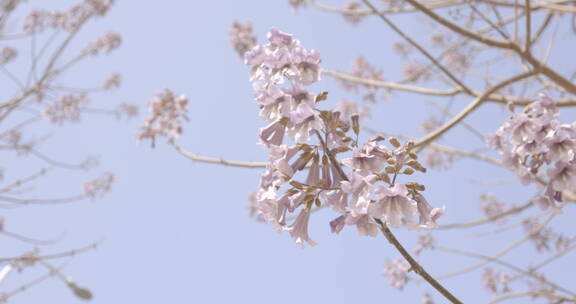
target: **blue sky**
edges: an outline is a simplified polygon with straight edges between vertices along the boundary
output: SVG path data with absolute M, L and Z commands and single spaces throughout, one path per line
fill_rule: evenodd
M 327 210 L 313 215 L 309 233 L 318 246 L 302 249 L 295 245 L 287 234 L 278 234 L 268 225 L 256 222 L 248 217 L 247 196 L 257 187 L 259 170 L 237 169 L 193 162 L 179 155 L 161 140 L 153 150 L 146 141 L 138 145 L 135 139 L 140 123 L 147 114 L 147 101 L 164 87 L 189 96 L 189 118 L 178 142 L 190 151 L 208 156 L 239 160 L 264 160 L 265 154 L 257 144 L 257 131 L 264 123 L 259 121 L 246 68 L 228 44 L 228 32 L 231 22 L 251 20 L 260 42 L 270 26 L 292 33 L 305 47 L 320 50 L 324 68 L 335 70 L 349 70 L 355 56 L 364 55 L 382 68 L 388 79 L 400 79 L 401 61 L 392 50 L 392 44 L 399 39 L 378 20 L 372 18 L 353 28 L 340 17 L 310 8 L 294 12 L 285 1 L 118 1 L 108 16 L 88 26 L 77 41 L 78 48 L 112 28 L 123 35 L 122 48 L 106 57 L 87 61 L 65 77 L 65 81 L 78 86 L 100 84 L 110 72 L 121 72 L 124 86 L 112 93 L 94 95 L 92 105 L 97 108 L 111 108 L 123 102 L 138 104 L 141 110 L 140 118 L 127 121 L 96 114 L 85 116 L 82 123 L 62 126 L 43 147 L 45 152 L 70 161 L 80 160 L 86 155 L 101 154 L 101 166 L 87 174 L 60 170 L 37 186 L 37 193 L 59 194 L 81 189 L 82 183 L 104 171 L 114 172 L 118 179 L 105 199 L 60 206 L 41 206 L 4 211 L 12 230 L 41 239 L 62 238 L 56 244 L 39 248 L 44 252 L 57 252 L 103 240 L 99 249 L 72 258 L 63 271 L 94 292 L 94 303 L 302 303 L 323 302 L 420 303 L 423 292 L 430 292 L 438 304 L 445 301 L 423 282 L 409 284 L 403 292 L 391 288 L 382 273 L 384 261 L 399 257 L 382 236 L 375 238 L 358 237 L 355 229 L 348 227 L 339 235 L 330 234 L 328 223 L 335 215 Z M 479 218 L 478 195 L 490 191 L 510 203 L 520 205 L 538 190 L 513 184 L 490 186 L 474 184 L 473 180 L 495 180 L 514 177 L 512 173 L 472 160 L 461 160 L 450 170 L 434 170 L 418 176 L 427 187 L 426 195 L 433 205 L 447 205 L 446 224 Z M 377 105 L 367 125 L 388 132 L 419 136 L 419 124 L 436 110 L 425 103 L 427 99 L 417 95 L 395 94 L 387 101 Z M 473 237 L 471 231 L 434 232 L 441 245 L 490 254 L 523 235 L 517 232 L 482 238 Z M 15 298 L 9 303 L 80 303 L 59 280 L 54 278 Z M 462 277 L 445 280 L 446 286 L 467 303 L 481 303 L 489 298 L 480 283 L 480 270 Z M 437 252 L 425 253 L 421 261 L 435 275 L 461 268 L 477 261 Z M 468 119 L 484 132 L 494 131 L 507 114 L 499 107 L 489 103 Z M 444 143 L 467 149 L 482 148 L 484 144 L 459 127 L 446 136 Z M 314 89 L 329 91 L 329 102 L 359 98 L 341 90 L 336 81 L 325 77 Z M 533 262 L 534 252 L 529 244 L 505 258 L 519 264 Z M 397 17 L 401 25 L 423 39 L 429 34 L 421 28 L 412 28 L 413 22 L 423 17 Z M 418 233 L 401 229 L 396 234 L 408 248 L 413 248 Z M 15 252 L 31 246 L 2 239 L 2 244 Z M 31 161 L 19 168 L 15 175 L 24 175 L 40 165 Z M 551 276 L 562 282 L 562 268 L 552 265 Z M 455 99 L 455 111 L 468 103 L 468 99 Z M 43 1 L 29 1 L 25 7 L 40 7 Z M 30 277 L 42 271 L 29 270 Z M 72 2 L 57 1 L 63 7 Z M 491 231 L 488 226 L 475 231 Z M 15 286 L 15 282 L 5 282 L 6 286 Z

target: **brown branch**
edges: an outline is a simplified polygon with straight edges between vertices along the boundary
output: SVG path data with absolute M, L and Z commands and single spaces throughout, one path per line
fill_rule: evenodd
M 533 206 L 533 202 L 530 202 L 518 207 L 516 207 L 501 213 L 494 216 L 484 218 L 468 222 L 462 223 L 457 223 L 441 225 L 437 228 L 440 229 L 466 228 L 469 228 L 488 223 L 492 222 L 510 215 L 513 215 L 521 212 Z
M 519 267 L 499 259 L 494 259 L 484 255 L 476 253 L 453 248 L 441 247 L 435 247 L 433 248 L 441 251 L 453 253 L 476 258 L 484 260 L 491 260 L 495 263 L 506 267 L 522 275 L 532 277 L 554 288 L 562 291 L 566 293 L 571 295 L 576 296 L 576 293 L 555 283 L 547 280 L 535 274 L 533 270 L 525 270 Z
M 532 56 L 530 53 L 523 50 L 515 43 L 508 41 L 501 41 L 488 38 L 468 30 L 448 20 L 437 14 L 420 3 L 416 0 L 406 0 L 416 8 L 437 22 L 443 25 L 454 32 L 486 45 L 499 48 L 512 50 L 519 54 L 522 58 L 531 64 L 535 70 L 539 70 L 543 74 L 558 84 L 572 94 L 576 94 L 576 85 L 553 70 Z
M 449 121 L 434 131 L 420 139 L 415 143 L 415 148 L 422 148 L 437 138 L 456 125 L 472 112 L 480 105 L 484 102 L 487 97 L 493 93 L 511 84 L 535 75 L 539 72 L 534 70 L 513 77 L 501 82 L 498 84 L 487 90 L 481 95 L 478 97 L 463 110 L 459 114 L 455 116 Z
M 463 303 L 428 273 L 410 254 L 400 243 L 384 222 L 376 218 L 372 218 L 379 226 L 381 231 L 389 242 L 391 243 L 410 265 L 412 270 L 419 275 L 425 280 L 434 288 L 444 296 L 448 300 L 453 303 Z
M 370 86 L 379 87 L 392 90 L 400 91 L 433 96 L 454 96 L 465 93 L 465 92 L 458 88 L 441 90 L 443 89 L 435 89 L 403 84 L 395 82 L 390 82 L 372 79 L 362 78 L 346 73 L 327 70 L 322 70 L 322 74 L 328 76 L 342 80 Z M 491 94 L 484 101 L 508 104 L 509 102 L 519 106 L 525 106 L 533 102 L 533 99 L 520 98 L 511 95 Z M 576 98 L 559 98 L 555 100 L 558 107 L 567 107 L 576 106 Z M 476 97 L 480 96 L 483 92 L 472 89 L 472 93 L 470 96 Z
M 460 26 L 453 23 L 439 15 L 434 12 L 416 0 L 406 0 L 418 10 L 429 16 L 429 17 L 448 28 L 454 32 L 471 39 L 487 45 L 506 49 L 510 49 L 514 48 L 515 44 L 508 41 L 504 41 L 496 40 L 489 38 L 468 30 Z
M 307 0 L 307 4 L 308 3 L 323 11 L 345 15 L 362 16 L 369 16 L 374 14 L 373 10 L 367 9 L 351 9 L 341 8 L 325 5 L 313 0 Z M 379 10 L 380 13 L 385 14 L 392 14 L 411 13 L 417 11 L 417 10 L 411 7 L 393 7 L 388 9 Z M 429 3 L 430 7 L 435 9 L 438 8 L 443 8 L 453 6 L 460 5 L 464 3 L 463 1 L 457 1 L 450 0 L 446 1 L 438 1 Z
M 534 235 L 540 232 L 557 214 L 553 213 L 531 233 L 525 237 L 521 239 L 514 242 L 486 260 L 468 267 L 455 271 L 438 276 L 439 279 L 443 279 L 452 277 L 468 272 L 472 271 L 490 263 L 499 258 L 503 256 L 512 250 L 528 240 Z
M 460 89 L 467 93 L 471 93 L 471 90 L 453 74 L 446 68 L 433 56 L 421 46 L 406 34 L 398 27 L 388 19 L 385 15 L 378 11 L 376 7 L 368 0 L 363 0 L 366 5 L 375 13 L 391 28 L 399 35 L 405 40 L 417 49 L 426 57 L 449 78 L 458 85 Z
M 250 168 L 266 168 L 266 162 L 256 162 L 234 161 L 227 160 L 220 158 L 215 158 L 203 156 L 196 154 L 191 153 L 186 150 L 177 144 L 173 141 L 168 141 L 175 149 L 178 152 L 182 155 L 194 161 L 208 163 L 217 164 L 227 166 L 239 167 Z
M 531 0 L 525 0 L 525 9 L 526 15 L 525 19 L 526 25 L 526 32 L 525 43 L 524 52 L 529 53 L 530 51 L 532 35 L 531 32 L 531 14 L 532 16 L 531 9 Z
M 427 147 L 441 152 L 448 153 L 479 160 L 501 167 L 502 167 L 502 163 L 500 160 L 487 156 L 476 153 L 470 151 L 466 151 L 435 143 L 430 143 Z M 384 132 L 380 132 L 374 129 L 367 127 L 363 127 L 363 129 L 372 134 L 377 135 L 382 135 L 386 137 L 392 136 L 408 141 L 415 141 L 415 138 L 410 137 L 398 134 L 392 134 Z

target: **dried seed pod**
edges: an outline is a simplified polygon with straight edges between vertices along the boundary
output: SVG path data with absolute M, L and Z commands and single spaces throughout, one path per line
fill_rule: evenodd
M 395 174 L 397 172 L 395 167 L 389 166 L 388 165 L 385 169 L 385 172 L 389 174 Z

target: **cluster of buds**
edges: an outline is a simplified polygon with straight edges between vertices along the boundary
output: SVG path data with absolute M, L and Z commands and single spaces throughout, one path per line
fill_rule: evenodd
M 171 91 L 167 89 L 159 93 L 149 102 L 149 111 L 151 115 L 140 128 L 144 131 L 137 136 L 138 142 L 149 137 L 152 141 L 152 146 L 154 148 L 156 136 L 161 136 L 166 137 L 171 140 L 176 138 L 182 133 L 181 118 L 188 120 L 187 111 L 188 100 L 186 96 L 175 94 Z
M 114 0 L 85 0 L 82 2 L 75 5 L 63 12 L 54 12 L 42 10 L 34 10 L 26 17 L 26 21 L 24 25 L 24 31 L 31 33 L 37 33 L 43 31 L 48 28 L 59 29 L 63 29 L 68 31 L 72 31 L 76 29 L 88 19 L 94 16 L 104 16 L 108 11 L 110 7 L 114 4 Z
M 485 288 L 493 295 L 495 295 L 510 292 L 509 284 L 511 280 L 510 276 L 506 274 L 491 268 L 486 268 L 483 273 L 482 277 L 482 281 Z
M 342 14 L 344 20 L 354 26 L 358 24 L 363 18 L 364 17 L 356 12 L 362 8 L 362 5 L 358 2 L 353 0 L 348 2 L 345 8 L 346 11 Z
M 116 32 L 112 31 L 106 33 L 95 42 L 88 45 L 83 51 L 83 55 L 88 55 L 97 56 L 102 50 L 105 54 L 109 54 L 112 51 L 120 47 L 121 43 L 122 43 L 122 39 L 121 35 Z
M 256 38 L 252 32 L 252 26 L 250 22 L 247 22 L 243 24 L 238 22 L 234 22 L 231 27 L 229 33 L 229 40 L 234 49 L 242 59 L 245 53 L 251 49 L 256 45 Z
M 84 184 L 85 195 L 92 198 L 102 198 L 106 193 L 110 191 L 112 185 L 116 177 L 111 173 L 108 172 L 103 174 L 94 180 Z
M 54 103 L 50 104 L 44 109 L 43 114 L 49 121 L 55 124 L 61 124 L 66 121 L 79 121 L 81 114 L 85 108 L 85 106 L 89 103 L 89 99 L 87 95 L 83 93 L 79 94 L 69 94 L 60 96 Z
M 404 224 L 411 228 L 431 228 L 436 226 L 435 220 L 443 213 L 443 208 L 432 208 L 421 193 L 425 187 L 415 182 L 398 183 L 397 179 L 402 175 L 411 175 L 416 171 L 425 172 L 425 168 L 418 162 L 413 143 L 402 144 L 395 138 L 389 138 L 391 149 L 380 143 L 386 140 L 382 137 L 371 138 L 360 147 L 358 140 L 360 129 L 359 115 L 343 116 L 340 111 L 320 110 L 316 105 L 327 98 L 326 91 L 315 95 L 304 88 L 320 79 L 320 58 L 317 51 L 304 49 L 291 35 L 273 29 L 268 32 L 269 44 L 256 46 L 245 55 L 245 63 L 251 67 L 251 78 L 260 110 L 260 117 L 270 124 L 260 130 L 260 143 L 268 151 L 269 161 L 266 172 L 262 174 L 258 191 L 252 197 L 251 206 L 261 219 L 272 223 L 279 230 L 287 230 L 298 244 L 315 244 L 308 235 L 308 224 L 312 208 L 329 207 L 340 215 L 330 223 L 333 232 L 339 232 L 347 225 L 356 225 L 360 234 L 375 236 L 378 228 L 376 219 L 381 219 L 394 228 Z M 287 214 L 297 212 L 300 210 L 293 223 L 287 223 Z M 352 151 L 351 157 L 338 160 L 339 154 Z M 420 214 L 419 224 L 412 222 L 411 218 Z M 283 144 L 286 136 L 293 141 L 292 145 Z
M 116 73 L 112 73 L 104 82 L 101 87 L 102 89 L 107 90 L 118 88 L 121 86 L 122 78 L 120 74 Z
M 489 147 L 498 151 L 503 156 L 503 165 L 515 171 L 523 184 L 530 184 L 542 179 L 541 175 L 543 168 L 547 166 L 548 184 L 543 195 L 537 196 L 533 201 L 542 208 L 557 207 L 555 201 L 562 202 L 562 191 L 573 191 L 576 187 L 576 162 L 575 158 L 576 144 L 576 122 L 569 124 L 563 124 L 557 119 L 558 111 L 554 101 L 543 93 L 539 99 L 525 108 L 523 112 L 514 114 L 498 129 L 496 133 L 487 135 L 486 140 Z
M 528 218 L 522 221 L 522 225 L 526 234 L 535 247 L 538 252 L 554 251 L 559 252 L 563 251 L 572 246 L 576 242 L 576 238 L 571 237 L 567 237 L 561 234 L 554 231 L 548 227 L 540 227 L 540 224 L 537 220 Z
M 5 65 L 11 61 L 17 56 L 17 52 L 14 48 L 8 47 L 2 47 L 0 50 L 0 66 L 4 66 Z

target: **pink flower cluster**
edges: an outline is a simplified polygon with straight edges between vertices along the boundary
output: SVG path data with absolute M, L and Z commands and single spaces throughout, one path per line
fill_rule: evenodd
M 108 54 L 114 50 L 120 47 L 121 43 L 122 43 L 122 39 L 121 35 L 114 31 L 110 31 L 105 34 L 99 38 L 96 42 L 90 44 L 83 50 L 83 54 L 88 55 L 97 56 L 102 50 L 106 54 Z
M 576 162 L 575 158 L 576 144 L 576 122 L 569 124 L 561 123 L 558 119 L 558 111 L 554 101 L 543 93 L 539 99 L 531 104 L 521 113 L 515 113 L 498 129 L 496 133 L 487 135 L 486 140 L 489 147 L 496 150 L 502 155 L 504 165 L 515 171 L 523 184 L 529 184 L 543 179 L 543 170 L 547 167 L 548 184 L 543 195 L 534 198 L 535 203 L 544 209 L 555 205 L 555 201 L 562 202 L 562 191 L 573 191 L 576 187 Z
M 173 139 L 177 137 L 182 133 L 181 118 L 188 120 L 187 119 L 187 110 L 188 100 L 186 96 L 182 95 L 178 95 L 167 89 L 166 89 L 155 96 L 149 103 L 149 111 L 151 115 L 144 123 L 141 127 L 142 133 L 137 136 L 138 141 L 148 138 L 152 139 L 152 147 L 155 143 L 156 136 L 161 136 Z
M 270 123 L 260 130 L 260 142 L 267 151 L 270 160 L 260 180 L 260 188 L 251 198 L 252 211 L 262 219 L 272 223 L 279 230 L 287 230 L 298 244 L 308 243 L 314 245 L 308 234 L 308 224 L 313 207 L 326 206 L 341 214 L 330 223 L 333 232 L 339 232 L 347 225 L 356 225 L 361 235 L 376 236 L 378 226 L 374 219 L 384 219 L 388 225 L 395 227 L 405 224 L 413 228 L 430 228 L 436 225 L 435 221 L 443 212 L 443 208 L 432 208 L 420 192 L 425 188 L 417 183 L 396 183 L 397 178 L 401 175 L 411 175 L 416 170 L 425 172 L 412 149 L 412 142 L 403 146 L 394 138 L 390 139 L 392 150 L 381 144 L 383 137 L 374 137 L 359 147 L 358 138 L 360 128 L 358 114 L 345 117 L 338 111 L 317 109 L 317 104 L 326 99 L 327 93 L 313 94 L 305 88 L 320 79 L 320 57 L 317 51 L 304 49 L 291 35 L 273 29 L 268 32 L 268 44 L 256 46 L 245 54 L 245 63 L 251 67 L 251 79 L 260 111 L 260 117 Z M 292 224 L 287 223 L 289 213 L 295 213 L 299 208 L 299 212 Z M 338 154 L 352 151 L 352 156 L 338 161 Z M 411 222 L 411 218 L 417 215 L 421 216 L 418 223 Z M 294 142 L 291 146 L 284 143 L 285 136 Z M 347 135 L 350 131 L 354 132 L 356 139 Z

